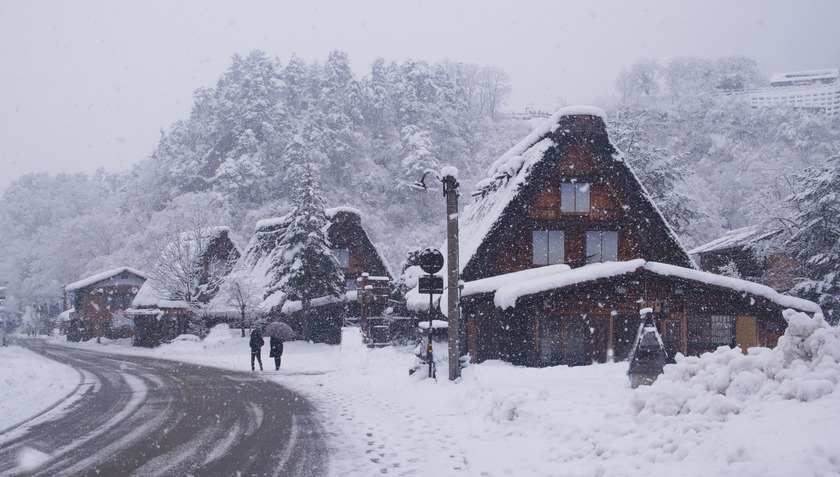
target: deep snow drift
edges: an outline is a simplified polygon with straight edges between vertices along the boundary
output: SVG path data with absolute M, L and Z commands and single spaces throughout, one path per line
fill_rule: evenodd
M 448 382 L 442 365 L 438 382 L 425 378 L 423 372 L 407 375 L 415 360 L 410 347 L 366 349 L 356 328 L 345 329 L 342 346 L 331 346 L 297 342 L 287 343 L 281 370 L 256 373 L 306 394 L 319 408 L 332 445 L 332 476 L 410 475 L 531 476 L 821 476 L 840 475 L 840 449 L 835 440 L 840 424 L 840 330 L 802 314 L 787 312 L 790 327 L 776 349 L 753 349 L 748 355 L 726 348 L 698 357 L 679 357 L 652 386 L 630 389 L 626 362 L 579 367 L 523 368 L 496 361 L 466 367 L 459 383 Z M 224 327 L 215 327 L 203 342 L 180 340 L 153 350 L 133 348 L 126 343 L 72 345 L 114 353 L 140 354 L 247 371 L 249 367 L 248 338 Z M 40 379 L 34 378 L 13 385 L 34 387 Z M 6 402 L 7 386 L 0 396 Z

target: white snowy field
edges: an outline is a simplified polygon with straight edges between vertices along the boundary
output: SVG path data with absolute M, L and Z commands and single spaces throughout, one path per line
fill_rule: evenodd
M 287 342 L 281 370 L 275 372 L 265 346 L 263 356 L 267 371 L 255 373 L 304 393 L 318 407 L 332 447 L 331 476 L 409 475 L 528 476 L 840 476 L 840 445 L 837 441 L 840 418 L 840 330 L 803 315 L 789 314 L 790 328 L 777 349 L 752 349 L 749 355 L 725 348 L 698 358 L 682 358 L 651 386 L 633 390 L 628 384 L 626 363 L 532 369 L 492 361 L 466 367 L 459 382 L 448 382 L 444 365 L 439 368 L 438 382 L 425 378 L 422 372 L 409 377 L 408 369 L 416 363 L 411 348 L 366 349 L 356 329 L 345 329 L 342 345 L 332 346 L 298 342 Z M 134 348 L 125 343 L 82 343 L 75 346 L 116 354 L 144 355 L 250 372 L 248 338 L 241 338 L 239 331 L 217 326 L 202 342 L 180 340 L 153 350 Z M 57 376 L 34 375 L 5 382 L 30 391 Z M 0 392 L 0 402 L 23 394 L 6 386 Z M 2 352 L 3 359 L 25 350 L 10 347 Z M 76 372 L 64 366 L 58 373 L 78 379 Z M 27 355 L 28 366 L 44 361 L 37 355 Z M 34 413 L 40 404 L 30 403 Z

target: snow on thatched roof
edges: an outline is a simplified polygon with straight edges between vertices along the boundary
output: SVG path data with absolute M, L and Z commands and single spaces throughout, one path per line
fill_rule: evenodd
M 178 239 L 180 243 L 172 243 L 167 246 L 172 247 L 179 247 L 188 249 L 209 251 L 212 244 L 219 240 L 228 240 L 238 256 L 241 255 L 241 249 L 239 245 L 230 238 L 230 229 L 226 226 L 215 226 L 198 230 L 184 232 L 180 234 Z M 207 258 L 203 256 L 198 259 L 204 259 Z
M 361 219 L 362 215 L 361 211 L 355 208 L 347 206 L 339 206 L 341 207 L 328 208 L 324 210 L 325 214 L 329 220 L 334 219 L 337 214 L 342 213 L 346 213 L 351 214 L 357 216 Z
M 118 268 L 99 273 L 70 284 L 65 287 L 65 292 L 72 292 L 92 285 L 104 281 L 115 278 L 124 273 L 132 274 L 144 280 L 148 278 L 145 273 L 130 267 L 121 267 Z
M 772 231 L 767 231 L 755 226 L 750 226 L 728 231 L 724 236 L 690 250 L 689 253 L 694 255 L 703 253 L 745 248 L 780 233 L 780 230 Z
M 171 300 L 160 298 L 161 293 L 155 289 L 154 285 L 150 279 L 142 285 L 132 301 L 132 308 L 156 308 L 179 309 L 188 309 L 189 305 L 186 301 L 180 300 Z
M 598 141 L 601 148 L 602 160 L 609 161 L 609 167 L 605 167 L 605 172 L 618 175 L 637 209 L 636 213 L 644 215 L 647 226 L 652 227 L 653 233 L 663 237 L 663 242 L 671 252 L 671 259 L 681 265 L 696 268 L 674 232 L 668 224 L 635 173 L 606 133 L 606 114 L 599 108 L 588 106 L 570 106 L 559 110 L 533 130 L 529 135 L 495 161 L 489 169 L 487 177 L 477 183 L 473 202 L 465 206 L 459 217 L 459 266 L 461 274 L 484 258 L 478 256 L 482 247 L 493 247 L 492 238 L 495 232 L 503 228 L 506 222 L 526 212 L 527 203 L 517 200 L 522 194 L 541 183 L 542 176 L 535 172 L 546 161 L 560 156 L 574 143 L 584 141 Z M 413 310 L 428 309 L 428 295 L 420 295 L 416 287 L 405 294 L 409 308 Z M 588 119 L 600 122 L 594 137 L 579 137 L 574 129 L 576 122 L 584 122 Z M 560 154 L 548 154 L 553 150 L 559 150 Z M 440 299 L 435 295 L 434 302 Z
M 469 296 L 487 293 L 494 293 L 494 304 L 503 309 L 515 307 L 517 300 L 521 297 L 633 273 L 643 270 L 661 276 L 678 278 L 706 285 L 723 288 L 763 298 L 779 306 L 812 313 L 821 313 L 820 307 L 813 302 L 779 293 L 767 286 L 752 282 L 693 269 L 639 259 L 627 261 L 596 263 L 573 269 L 568 269 L 545 267 L 520 271 L 465 283 L 462 296 Z M 543 273 L 534 273 L 542 269 Z

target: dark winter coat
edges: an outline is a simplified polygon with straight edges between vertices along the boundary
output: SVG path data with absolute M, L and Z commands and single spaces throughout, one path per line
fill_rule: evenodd
M 250 345 L 252 351 L 256 352 L 260 350 L 265 343 L 262 333 L 259 330 L 255 329 L 251 332 L 249 345 Z
M 270 337 L 270 357 L 278 357 L 282 356 L 283 352 L 284 345 L 284 341 L 273 337 Z

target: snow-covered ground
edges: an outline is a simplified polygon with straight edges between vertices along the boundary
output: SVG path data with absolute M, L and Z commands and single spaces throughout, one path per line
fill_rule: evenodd
M 320 410 L 332 447 L 331 474 L 337 476 L 407 475 L 532 476 L 840 476 L 840 446 L 836 439 L 840 421 L 840 331 L 803 315 L 789 314 L 789 330 L 777 349 L 755 349 L 748 355 L 724 348 L 699 358 L 680 358 L 653 386 L 631 389 L 626 375 L 627 363 L 602 364 L 583 367 L 522 368 L 496 361 L 465 367 L 461 381 L 449 382 L 441 365 L 438 382 L 423 377 L 425 373 L 407 374 L 416 361 L 410 348 L 366 349 L 356 329 L 345 328 L 342 345 L 333 346 L 296 342 L 287 342 L 281 371 L 274 371 L 265 347 L 263 355 L 267 371 L 256 373 L 306 394 Z M 150 356 L 249 371 L 248 337 L 240 338 L 240 331 L 216 327 L 203 342 L 179 341 L 151 350 L 130 347 L 127 343 L 72 344 L 105 352 Z M 0 403 L 18 394 L 9 387 L 33 388 L 61 373 L 77 381 L 77 373 L 65 367 L 47 376 L 12 378 L 0 393 Z M 29 366 L 54 366 L 31 354 L 25 358 Z M 2 350 L 4 360 L 25 352 L 18 347 Z
M 34 417 L 74 392 L 80 383 L 81 374 L 70 367 L 48 359 L 30 350 L 16 346 L 0 347 L 0 432 Z

